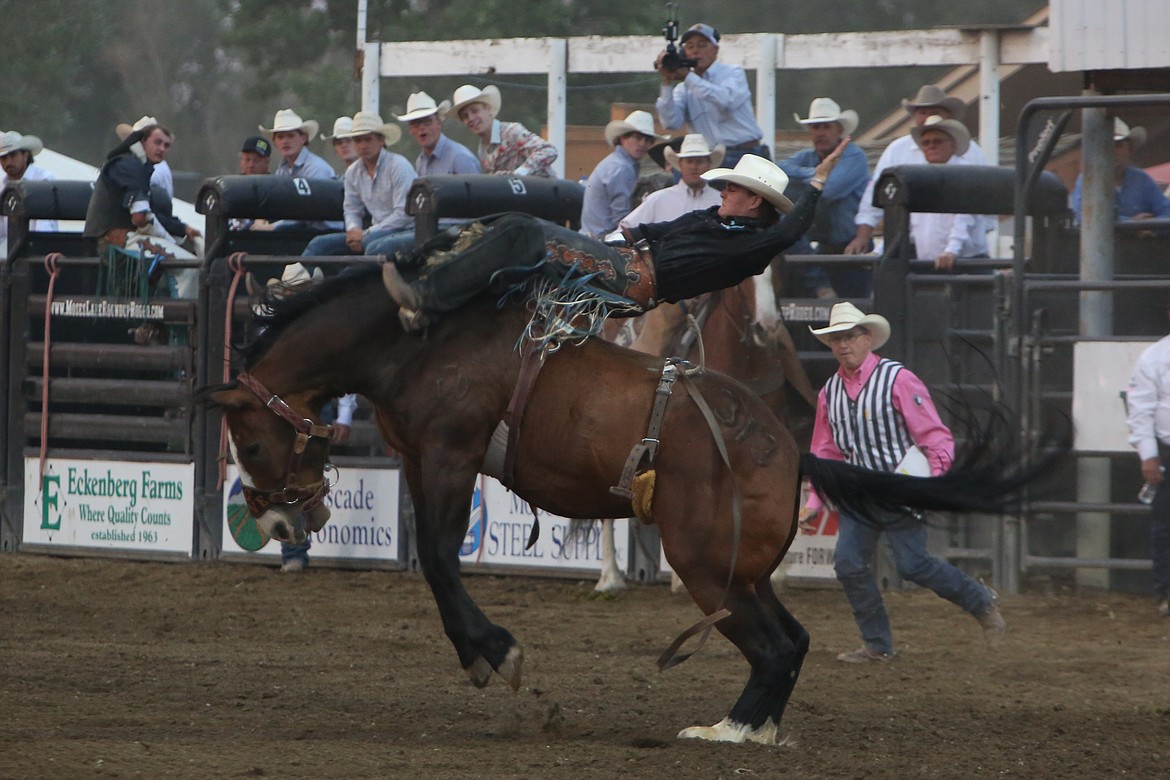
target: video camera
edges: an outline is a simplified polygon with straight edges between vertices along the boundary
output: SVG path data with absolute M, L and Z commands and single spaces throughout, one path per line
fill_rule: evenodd
M 699 61 L 695 58 L 688 58 L 681 56 L 675 42 L 679 36 L 679 30 L 677 17 L 678 3 L 672 2 L 665 5 L 668 11 L 666 25 L 662 31 L 667 43 L 660 63 L 656 63 L 655 68 L 660 67 L 671 71 L 683 68 L 695 68 Z

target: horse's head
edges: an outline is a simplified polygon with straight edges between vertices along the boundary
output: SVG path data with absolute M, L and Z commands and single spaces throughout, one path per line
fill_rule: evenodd
M 212 392 L 208 398 L 224 409 L 228 445 L 239 470 L 248 511 L 268 535 L 284 542 L 303 542 L 310 530 L 317 531 L 324 527 L 331 514 L 323 502 L 331 485 L 325 478 L 332 427 L 315 422 L 326 399 L 293 395 L 286 400 L 270 392 L 251 375 L 243 372 L 234 386 Z

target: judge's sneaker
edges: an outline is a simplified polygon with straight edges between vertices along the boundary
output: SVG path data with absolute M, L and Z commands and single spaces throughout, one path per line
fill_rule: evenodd
M 883 654 L 864 645 L 856 650 L 841 653 L 836 657 L 838 661 L 855 664 L 876 663 L 882 663 L 887 662 L 894 657 L 895 653 Z
M 977 616 L 977 620 L 983 629 L 984 637 L 988 645 L 993 649 L 998 647 L 1006 631 L 1006 622 L 1000 612 L 997 602 L 993 602 L 984 612 Z
M 292 558 L 282 563 L 280 571 L 286 573 L 295 573 L 304 571 L 308 563 L 302 558 Z
M 1163 598 L 1159 604 L 1158 609 L 1158 614 L 1162 617 L 1170 617 L 1170 600 Z

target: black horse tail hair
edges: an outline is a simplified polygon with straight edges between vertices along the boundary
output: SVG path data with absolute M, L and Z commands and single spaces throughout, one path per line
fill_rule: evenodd
M 905 517 L 906 512 L 929 510 L 956 512 L 1001 513 L 1013 511 L 1023 498 L 1027 488 L 1041 482 L 1066 461 L 1072 440 L 1071 420 L 1030 450 L 1015 445 L 1007 416 L 993 413 L 992 418 L 965 441 L 962 453 L 948 472 L 934 477 L 919 477 L 871 470 L 839 461 L 819 458 L 809 453 L 801 454 L 800 469 L 822 499 L 867 524 L 883 526 Z

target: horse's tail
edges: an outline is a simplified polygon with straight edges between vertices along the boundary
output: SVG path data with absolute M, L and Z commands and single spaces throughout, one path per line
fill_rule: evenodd
M 1026 487 L 1051 474 L 1065 459 L 1069 445 L 1061 443 L 1046 447 L 1035 458 L 1023 458 L 1018 450 L 997 448 L 988 443 L 980 443 L 949 471 L 939 476 L 926 478 L 871 470 L 834 460 L 823 459 L 806 452 L 800 456 L 800 470 L 823 499 L 864 522 L 891 513 L 902 516 L 907 509 L 964 512 L 999 513 L 1011 510 L 1022 499 Z

